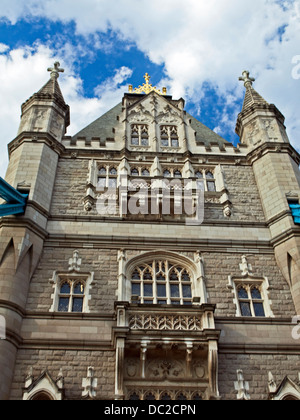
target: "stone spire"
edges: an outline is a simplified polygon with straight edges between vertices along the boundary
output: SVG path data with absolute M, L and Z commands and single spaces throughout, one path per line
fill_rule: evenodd
M 254 78 L 250 76 L 250 72 L 245 70 L 239 80 L 244 82 L 244 85 L 246 89 L 242 110 L 237 119 L 236 132 L 241 137 L 241 143 L 247 144 L 250 148 L 255 147 L 264 142 L 288 142 L 284 124 L 285 118 L 277 108 L 276 106 L 267 102 L 253 87 Z
M 245 70 L 242 74 L 242 77 L 239 77 L 239 81 L 243 81 L 246 89 L 245 97 L 243 105 L 242 112 L 245 111 L 255 105 L 265 106 L 269 106 L 269 104 L 253 87 L 253 83 L 257 79 L 250 77 L 250 72 Z
M 60 141 L 66 132 L 66 130 L 70 123 L 70 113 L 69 106 L 66 104 L 58 82 L 59 74 L 65 71 L 60 68 L 60 62 L 55 62 L 53 67 L 47 69 L 50 73 L 51 71 L 50 78 L 45 85 L 22 105 L 22 114 L 20 126 L 18 134 L 25 133 L 23 132 L 47 133 L 51 134 L 56 140 Z

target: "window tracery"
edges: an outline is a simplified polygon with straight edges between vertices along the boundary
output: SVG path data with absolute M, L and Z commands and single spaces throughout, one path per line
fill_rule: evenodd
M 169 260 L 155 260 L 145 264 L 141 264 L 132 271 L 131 278 L 131 291 L 132 297 L 136 297 L 133 300 L 139 299 L 141 304 L 162 304 L 185 305 L 192 305 L 192 278 L 187 269 L 179 265 L 173 265 Z
M 216 184 L 215 177 L 212 171 L 210 170 L 198 170 L 195 174 L 196 178 L 202 183 L 203 183 L 204 189 L 205 191 L 210 192 L 216 192 Z
M 101 167 L 100 168 L 98 172 L 98 182 L 97 187 L 100 188 L 115 188 L 117 187 L 117 183 L 118 171 L 115 167 L 103 167 L 105 166 Z
M 174 147 L 178 148 L 179 146 L 179 139 L 177 126 L 173 126 L 163 125 L 160 128 L 161 146 L 164 147 Z
M 131 126 L 131 145 L 136 146 L 149 146 L 149 130 L 148 125 L 136 124 L 135 124 Z
M 84 297 L 85 289 L 85 281 L 78 281 L 62 280 L 60 287 L 58 303 L 58 309 L 57 307 L 58 312 L 68 312 L 79 313 L 83 312 L 83 306 L 85 295 Z

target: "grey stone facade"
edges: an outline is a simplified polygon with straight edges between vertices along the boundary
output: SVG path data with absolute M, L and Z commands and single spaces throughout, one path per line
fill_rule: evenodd
M 299 399 L 300 342 L 295 335 L 297 325 L 291 320 L 299 314 L 299 226 L 295 224 L 288 203 L 290 197 L 299 204 L 300 157 L 287 140 L 283 117 L 274 105 L 270 105 L 252 88 L 252 79 L 244 72 L 246 95 L 243 109 L 238 118 L 237 130 L 242 143 L 236 148 L 211 131 L 184 111 L 184 101 L 152 91 L 146 94 L 126 93 L 121 103 L 72 138 L 65 135 L 69 120 L 69 111 L 58 84 L 59 66 L 55 64 L 48 83 L 23 105 L 21 122 L 17 138 L 9 144 L 10 160 L 6 180 L 15 187 L 29 190 L 29 198 L 24 216 L 1 218 L 0 226 L 0 313 L 7 321 L 7 338 L 0 341 L 1 399 L 182 399 Z M 162 183 L 166 176 L 166 170 L 170 177 L 192 182 L 194 198 L 197 179 L 204 188 L 204 221 L 196 225 L 188 225 L 186 214 L 176 214 L 172 205 L 168 214 L 163 214 L 159 203 L 158 214 L 133 214 L 122 210 L 120 193 L 124 180 L 138 179 L 149 186 L 151 181 Z M 116 213 L 99 214 L 100 184 L 117 187 Z M 149 200 L 142 195 L 140 204 Z

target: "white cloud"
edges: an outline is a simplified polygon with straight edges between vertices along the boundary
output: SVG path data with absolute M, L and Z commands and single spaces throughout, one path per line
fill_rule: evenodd
M 300 13 L 299 0 L 252 0 L 251 5 L 239 0 L 184 0 L 116 0 L 112 2 L 107 0 L 28 0 L 1 0 L 0 15 L 14 23 L 20 18 L 29 19 L 32 15 L 65 22 L 75 21 L 77 32 L 86 36 L 113 29 L 122 39 L 135 43 L 153 62 L 165 65 L 165 73 L 162 77 L 161 85 L 167 85 L 175 97 L 182 96 L 200 109 L 204 96 L 203 91 L 205 82 L 211 83 L 219 97 L 219 104 L 223 102 L 224 110 L 216 129 L 221 133 L 226 127 L 234 130 L 235 121 L 239 110 L 234 103 L 234 97 L 242 97 L 244 89 L 237 79 L 244 69 L 249 69 L 257 79 L 255 87 L 266 100 L 276 104 L 286 117 L 286 122 L 292 143 L 300 150 L 300 141 L 297 135 L 300 129 L 300 121 L 298 113 L 300 80 L 292 79 L 292 58 L 300 53 Z M 68 88 L 67 81 L 71 79 L 76 86 L 74 100 L 70 101 L 73 122 L 79 121 L 85 124 L 92 120 L 83 121 L 85 117 L 99 116 L 111 98 L 117 103 L 121 98 L 116 96 L 121 93 L 119 85 L 111 89 L 109 85 L 114 79 L 107 81 L 106 87 L 97 87 L 96 94 L 102 93 L 101 98 L 85 99 L 80 87 L 80 81 L 74 81 L 72 77 L 64 81 L 64 94 L 72 99 L 72 90 Z M 79 107 L 83 102 L 89 111 L 80 117 Z M 76 58 L 65 56 L 66 65 Z M 31 75 L 31 83 L 38 81 Z M 45 69 L 44 62 L 41 71 Z

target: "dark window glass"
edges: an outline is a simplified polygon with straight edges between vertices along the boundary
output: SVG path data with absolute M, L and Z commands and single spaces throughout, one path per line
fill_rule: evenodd
M 155 401 L 156 400 L 155 396 L 151 393 L 149 393 L 148 395 L 147 393 L 145 400 L 147 400 L 152 401 L 150 400 Z
M 262 299 L 260 291 L 256 287 L 251 289 L 251 293 L 252 299 L 256 299 L 260 300 Z
M 152 275 L 150 271 L 149 270 L 148 268 L 144 273 L 143 277 L 145 281 L 146 280 L 152 280 Z
M 79 298 L 75 297 L 73 299 L 72 312 L 77 313 L 81 313 L 83 310 L 83 298 Z
M 132 277 L 132 279 L 136 280 L 140 280 L 140 275 L 138 270 L 137 269 L 133 272 Z
M 241 313 L 243 315 L 241 316 L 250 317 L 252 316 L 251 312 L 250 303 L 248 302 L 240 302 Z
M 139 176 L 139 171 L 136 169 L 132 169 L 131 174 L 133 176 Z
M 140 398 L 138 394 L 136 393 L 134 393 L 130 395 L 129 400 L 136 401 L 140 400 Z
M 164 285 L 158 284 L 157 287 L 157 296 L 160 297 L 166 297 L 166 285 Z
M 140 284 L 137 284 L 133 283 L 132 286 L 132 295 L 135 296 L 140 296 Z
M 191 286 L 184 285 L 183 287 L 182 285 L 183 293 L 183 298 L 192 298 L 192 295 Z
M 83 295 L 84 293 L 84 285 L 81 283 L 77 283 L 74 288 L 74 294 L 79 295 Z
M 58 311 L 61 312 L 68 312 L 69 308 L 69 298 L 65 297 L 66 298 L 60 297 L 59 300 Z
M 179 299 L 180 295 L 179 290 L 179 286 L 177 285 L 171 285 L 171 297 L 178 297 Z
M 152 284 L 145 284 L 144 287 L 144 296 L 147 297 L 152 297 L 153 295 L 153 288 Z
M 179 281 L 178 276 L 176 271 L 172 271 L 170 275 L 170 280 L 173 281 Z
M 263 303 L 253 303 L 255 315 L 257 317 L 265 317 L 265 313 Z
M 63 294 L 70 294 L 71 289 L 69 283 L 64 283 L 61 287 L 60 293 Z
M 240 289 L 239 287 L 238 294 L 239 299 L 248 299 L 248 294 L 245 288 L 243 287 L 241 287 Z

